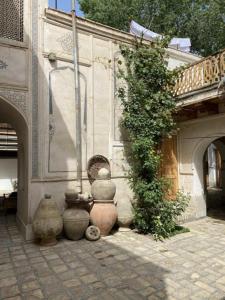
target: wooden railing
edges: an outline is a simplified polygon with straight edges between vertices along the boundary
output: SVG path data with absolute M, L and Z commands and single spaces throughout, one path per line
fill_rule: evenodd
M 192 92 L 200 89 L 214 84 L 220 82 L 225 75 L 225 49 L 220 52 L 212 56 L 207 57 L 200 61 L 191 65 L 182 71 L 181 71 L 176 83 L 175 88 L 175 92 L 177 96 Z

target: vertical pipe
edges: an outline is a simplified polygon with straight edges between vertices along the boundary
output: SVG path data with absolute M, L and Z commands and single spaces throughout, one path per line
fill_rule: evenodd
M 74 72 L 75 94 L 75 98 L 76 120 L 76 148 L 77 170 L 77 178 L 79 186 L 80 192 L 82 192 L 82 145 L 81 124 L 81 107 L 80 96 L 79 81 L 79 77 L 78 56 L 78 45 L 76 17 L 76 0 L 71 0 L 71 8 L 72 20 L 73 42 L 73 52 L 74 68 Z

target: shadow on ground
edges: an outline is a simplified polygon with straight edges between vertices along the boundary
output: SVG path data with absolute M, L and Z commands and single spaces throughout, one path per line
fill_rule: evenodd
M 216 221 L 225 221 L 225 206 L 222 206 L 218 208 L 213 209 L 215 208 L 212 208 L 207 211 L 207 215 L 211 218 Z
M 5 299 L 9 297 L 18 296 L 16 299 L 50 299 L 54 300 L 75 299 L 132 299 L 136 300 L 141 299 L 167 299 L 167 294 L 164 281 L 164 276 L 168 271 L 151 262 L 147 256 L 146 249 L 142 247 L 142 239 L 138 240 L 138 234 L 134 242 L 131 237 L 127 238 L 125 233 L 123 240 L 120 233 L 102 239 L 96 242 L 89 242 L 84 239 L 76 242 L 61 239 L 55 247 L 41 247 L 29 242 L 24 241 L 19 233 L 15 223 L 15 218 L 12 214 L 6 217 L 0 216 L 0 299 Z M 154 250 L 150 248 L 148 250 L 153 254 Z

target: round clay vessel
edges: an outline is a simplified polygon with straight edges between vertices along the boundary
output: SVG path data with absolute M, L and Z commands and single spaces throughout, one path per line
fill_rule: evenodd
M 72 240 L 78 240 L 82 238 L 89 224 L 89 221 L 90 217 L 88 212 L 87 212 L 82 204 L 73 204 L 73 206 L 65 210 L 63 214 L 63 218 L 64 230 L 67 237 L 68 238 Z
M 115 184 L 111 181 L 109 171 L 105 168 L 101 168 L 98 173 L 98 177 L 93 183 L 91 187 L 91 192 L 93 199 L 100 200 L 112 200 L 114 197 L 116 192 L 116 188 Z
M 33 223 L 32 225 L 35 236 L 41 240 L 41 245 L 49 246 L 54 245 L 57 243 L 56 236 L 60 234 L 63 228 L 63 224 L 61 215 L 56 203 L 54 199 L 51 198 L 51 195 L 45 195 L 44 199 L 41 200 L 34 216 Z
M 130 224 L 131 225 L 133 221 L 133 216 L 128 214 L 126 215 L 125 215 L 118 217 L 118 225 L 121 227 L 129 228 Z
M 112 203 L 103 203 L 97 202 L 99 203 L 94 203 L 90 213 L 90 219 L 92 224 L 96 226 L 100 229 L 101 236 L 107 236 L 110 232 L 116 222 L 117 218 L 117 210 L 114 204 Z
M 100 234 L 101 236 L 100 229 L 96 226 L 92 225 L 88 227 L 85 232 L 85 236 L 87 240 L 92 241 L 96 241 L 100 238 Z
M 129 228 L 133 221 L 133 215 L 132 206 L 130 200 L 127 198 L 119 198 L 117 202 L 117 206 L 118 216 L 117 222 L 120 228 Z

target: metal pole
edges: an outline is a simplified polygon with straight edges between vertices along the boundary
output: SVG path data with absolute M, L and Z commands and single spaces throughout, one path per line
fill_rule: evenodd
M 58 9 L 57 0 L 55 0 L 55 9 L 57 10 Z
M 76 13 L 76 0 L 71 0 L 71 8 L 72 20 L 73 42 L 73 51 L 74 69 L 74 73 L 75 93 L 75 97 L 76 119 L 76 148 L 77 170 L 77 178 L 80 190 L 81 193 L 82 191 L 82 144 L 81 123 L 81 105 L 80 98 L 79 77 L 78 56 L 78 43 L 77 34 Z

